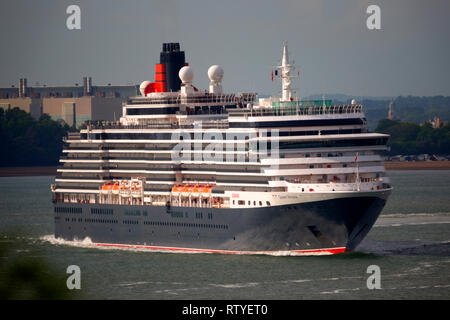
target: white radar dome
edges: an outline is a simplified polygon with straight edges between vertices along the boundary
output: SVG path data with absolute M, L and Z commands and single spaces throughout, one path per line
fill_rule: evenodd
M 188 66 L 183 66 L 179 71 L 179 77 L 183 83 L 192 83 L 194 78 L 194 72 L 192 67 Z
M 212 65 L 208 70 L 208 76 L 211 81 L 221 81 L 223 77 L 224 73 L 223 69 L 218 65 Z
M 140 85 L 139 89 L 142 96 L 145 96 L 145 91 L 146 87 L 150 84 L 150 81 L 143 81 Z

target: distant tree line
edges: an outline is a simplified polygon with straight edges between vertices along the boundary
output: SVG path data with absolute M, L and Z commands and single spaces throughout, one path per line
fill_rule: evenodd
M 425 97 L 411 96 L 399 96 L 394 99 L 382 98 L 383 99 L 367 98 L 362 97 L 356 101 L 363 105 L 363 110 L 366 116 L 368 123 L 368 125 L 371 130 L 375 129 L 380 120 L 388 117 L 389 104 L 393 101 L 393 114 L 395 119 L 407 122 L 423 123 L 436 117 L 440 117 L 444 121 L 450 121 L 450 96 L 429 96 Z M 346 99 L 336 99 L 335 103 L 350 103 L 352 98 L 351 96 Z
M 63 144 L 62 139 L 67 133 L 69 127 L 51 119 L 49 115 L 43 114 L 38 121 L 34 120 L 30 114 L 17 108 L 6 110 L 0 109 L 0 166 L 44 166 L 57 165 L 62 149 Z
M 32 118 L 30 114 L 18 108 L 6 110 L 0 109 L 0 166 L 44 166 L 57 165 L 61 154 L 63 143 L 62 139 L 71 128 L 66 125 L 51 119 L 49 115 L 43 114 L 37 121 Z M 376 127 L 375 132 L 386 133 L 391 136 L 389 142 L 391 149 L 389 155 L 406 154 L 450 154 L 450 123 L 435 129 L 427 122 L 421 125 L 411 122 L 402 122 L 398 120 L 381 119 Z
M 410 122 L 403 122 L 396 120 L 381 119 L 379 122 L 375 132 L 390 134 L 389 144 L 391 148 L 390 152 L 388 154 L 392 155 L 435 154 L 447 155 L 450 154 L 450 124 L 448 123 L 438 128 L 433 128 L 430 123 L 427 122 L 421 125 Z

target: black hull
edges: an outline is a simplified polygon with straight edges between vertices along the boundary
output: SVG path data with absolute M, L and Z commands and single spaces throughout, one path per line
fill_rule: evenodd
M 311 252 L 320 252 L 324 249 L 341 248 L 331 253 L 354 250 L 371 229 L 386 202 L 386 197 L 375 196 L 357 196 L 271 207 L 240 209 L 225 209 L 149 206 L 103 205 L 72 203 L 55 203 L 55 237 L 67 240 L 79 240 L 89 237 L 93 243 L 108 245 L 115 244 L 119 245 L 146 246 L 150 248 L 179 248 L 208 251 L 241 252 L 276 252 L 280 251 Z

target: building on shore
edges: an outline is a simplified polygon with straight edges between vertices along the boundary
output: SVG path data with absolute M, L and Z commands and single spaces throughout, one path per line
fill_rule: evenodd
M 122 113 L 122 104 L 128 97 L 137 95 L 139 86 L 131 84 L 123 85 L 112 85 L 110 84 L 93 86 L 91 77 L 83 77 L 83 85 L 76 84 L 72 86 L 52 86 L 42 85 L 28 86 L 26 78 L 19 79 L 19 86 L 4 87 L 0 87 L 0 108 L 7 110 L 7 109 L 16 107 L 31 114 L 33 118 L 38 119 L 44 113 L 50 115 L 53 120 L 62 120 L 70 126 L 79 126 L 87 120 L 115 120 L 119 118 Z
M 429 120 L 430 125 L 431 123 L 432 128 L 439 128 L 445 125 L 447 123 L 444 121 L 439 117 L 435 117 L 431 120 Z
M 388 110 L 388 119 L 391 120 L 399 120 L 399 119 L 396 115 L 394 111 L 395 101 L 395 99 L 392 99 L 389 105 Z

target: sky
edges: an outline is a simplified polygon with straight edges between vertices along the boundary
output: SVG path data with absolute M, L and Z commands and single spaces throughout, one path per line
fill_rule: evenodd
M 138 84 L 145 80 L 154 81 L 154 65 L 159 62 L 159 55 L 163 42 L 179 42 L 195 74 L 194 85 L 202 90 L 208 88 L 207 69 L 217 63 L 224 69 L 223 87 L 225 92 L 256 92 L 260 94 L 280 95 L 280 81 L 271 82 L 271 71 L 281 60 L 283 40 L 288 42 L 289 52 L 301 76 L 293 82 L 299 98 L 314 94 L 331 94 L 338 93 L 356 96 L 450 95 L 450 0 L 319 0 L 303 1 L 297 0 L 259 1 L 235 0 L 222 1 L 208 0 L 83 0 L 1 0 L 0 8 L 0 86 L 17 85 L 20 77 L 28 78 L 28 84 L 66 85 L 81 84 L 83 76 L 91 76 L 94 84 Z M 69 16 L 66 12 L 67 7 L 74 4 L 80 6 L 81 30 L 69 30 L 65 24 Z M 366 11 L 369 5 L 379 5 L 381 30 L 369 30 L 365 24 L 370 15 Z

